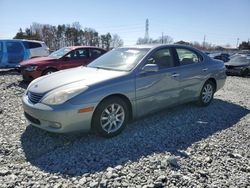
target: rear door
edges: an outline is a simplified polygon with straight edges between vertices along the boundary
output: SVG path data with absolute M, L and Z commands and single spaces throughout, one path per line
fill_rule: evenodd
M 24 48 L 21 42 L 17 41 L 7 41 L 6 44 L 7 54 L 8 62 L 8 66 L 13 67 L 14 67 L 24 59 Z
M 180 69 L 179 74 L 180 72 L 180 84 L 182 89 L 180 97 L 181 102 L 182 101 L 188 101 L 194 99 L 198 96 L 205 78 L 206 78 L 207 74 L 207 70 L 208 70 L 203 62 L 203 59 L 201 55 L 195 51 L 191 49 L 183 47 L 175 47 L 178 59 Z
M 136 96 L 137 112 L 138 116 L 141 116 L 156 110 L 178 103 L 180 94 L 179 71 L 179 67 L 176 66 L 175 58 L 173 57 L 172 48 L 167 47 L 159 49 L 152 53 L 145 64 L 149 63 L 152 64 L 152 62 L 158 65 L 160 71 L 154 72 L 143 73 L 139 72 L 137 73 L 136 82 Z

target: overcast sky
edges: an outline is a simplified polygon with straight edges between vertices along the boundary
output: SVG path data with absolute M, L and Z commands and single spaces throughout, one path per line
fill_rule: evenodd
M 145 22 L 148 17 L 149 21 L 149 36 L 153 38 L 159 37 L 163 33 L 172 37 L 176 41 L 182 40 L 202 42 L 205 34 L 207 42 L 219 45 L 224 45 L 229 44 L 235 48 L 238 37 L 240 41 L 250 39 L 250 0 L 156 0 L 108 0 L 104 1 L 98 0 L 76 0 L 72 1 L 66 0 L 42 0 L 38 1 L 32 0 L 27 0 L 23 1 L 17 0 L 0 0 L 0 38 L 13 38 L 20 27 L 24 29 L 34 22 L 56 25 L 61 24 L 70 24 L 78 20 L 83 27 L 92 27 L 102 34 L 109 32 L 118 34 L 124 41 L 125 45 L 135 44 L 138 37 L 144 37 L 145 33 Z

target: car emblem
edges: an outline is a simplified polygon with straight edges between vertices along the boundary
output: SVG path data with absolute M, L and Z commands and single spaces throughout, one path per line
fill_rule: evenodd
M 35 88 L 39 87 L 38 86 L 37 83 L 34 87 Z

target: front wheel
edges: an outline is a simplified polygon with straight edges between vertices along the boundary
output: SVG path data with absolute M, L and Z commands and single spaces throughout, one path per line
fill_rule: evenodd
M 105 100 L 99 104 L 95 112 L 93 117 L 92 126 L 97 133 L 105 137 L 112 137 L 118 135 L 125 127 L 128 121 L 129 115 L 129 111 L 126 103 L 121 98 L 117 97 L 113 97 Z
M 215 84 L 211 81 L 207 81 L 203 86 L 199 97 L 199 101 L 198 101 L 200 106 L 206 106 L 210 104 L 213 98 L 215 91 Z
M 243 70 L 242 70 L 240 74 L 242 74 L 240 75 L 244 77 L 248 76 L 249 72 L 249 69 L 247 68 Z
M 42 74 L 43 75 L 48 75 L 53 73 L 57 71 L 56 69 L 48 68 L 50 69 L 46 69 Z

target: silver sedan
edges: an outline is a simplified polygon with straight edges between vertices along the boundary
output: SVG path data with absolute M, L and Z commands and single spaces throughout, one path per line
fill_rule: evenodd
M 39 78 L 30 83 L 22 99 L 25 117 L 31 125 L 53 132 L 61 133 L 84 130 L 85 131 L 93 130 L 103 136 L 108 137 L 114 136 L 120 133 L 125 127 L 128 121 L 165 108 L 170 106 L 192 101 L 196 101 L 203 106 L 207 106 L 212 101 L 214 93 L 224 86 L 226 77 L 224 64 L 220 61 L 212 59 L 200 51 L 190 47 L 179 45 L 161 45 L 157 46 L 144 46 L 124 47 L 115 49 L 107 53 L 94 61 L 86 67 L 80 67 L 58 72 L 45 76 Z

